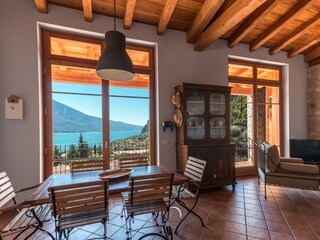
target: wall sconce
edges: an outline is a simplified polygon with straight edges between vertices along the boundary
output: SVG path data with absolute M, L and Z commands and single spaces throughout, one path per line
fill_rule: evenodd
M 161 123 L 161 127 L 163 130 L 164 133 L 166 129 L 166 128 L 170 128 L 171 129 L 171 133 L 172 132 L 175 126 L 173 122 L 171 121 L 162 121 Z

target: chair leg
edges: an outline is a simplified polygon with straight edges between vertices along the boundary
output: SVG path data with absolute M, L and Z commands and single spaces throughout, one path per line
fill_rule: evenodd
M 40 228 L 39 229 L 39 230 L 44 232 L 48 234 L 53 240 L 55 240 L 55 239 L 52 234 L 48 231 L 44 229 Z
M 104 219 L 102 223 L 103 225 L 104 230 L 103 235 L 103 239 L 107 239 L 107 223 L 105 219 Z
M 181 221 L 180 221 L 175 230 L 175 234 L 177 234 L 177 231 L 181 224 L 191 212 L 193 214 L 197 217 L 198 217 L 201 222 L 202 226 L 202 227 L 206 227 L 205 226 L 202 219 L 198 214 L 193 211 L 194 207 L 195 209 L 196 203 L 191 209 L 186 206 L 183 202 L 179 201 L 177 201 L 179 204 L 180 205 L 188 211 L 188 212 Z
M 266 186 L 266 179 L 264 183 L 265 199 L 267 199 Z
M 16 239 L 19 239 L 17 238 L 32 226 L 33 225 L 31 225 L 27 227 L 20 232 L 19 231 L 19 235 L 18 233 L 13 239 L 15 240 Z M 35 229 L 31 234 L 31 235 L 29 234 L 30 235 L 26 238 L 24 239 L 27 239 L 28 238 L 37 231 L 37 229 Z

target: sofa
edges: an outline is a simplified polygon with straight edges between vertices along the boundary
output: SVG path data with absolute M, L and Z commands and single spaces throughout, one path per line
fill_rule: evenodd
M 266 196 L 266 184 L 270 184 L 283 186 L 290 187 L 308 189 L 319 190 L 320 176 L 319 172 L 320 166 L 315 165 L 305 164 L 302 158 L 292 158 L 280 157 L 278 149 L 276 145 L 271 145 L 266 141 L 261 144 L 256 144 L 258 148 L 258 178 L 260 184 L 260 179 L 264 180 L 265 190 L 265 198 Z

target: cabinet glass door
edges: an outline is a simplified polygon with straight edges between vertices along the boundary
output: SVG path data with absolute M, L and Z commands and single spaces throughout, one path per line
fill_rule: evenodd
M 186 94 L 186 102 L 188 118 L 187 119 L 187 138 L 190 139 L 204 139 L 205 137 L 205 121 L 204 117 L 205 109 L 205 97 L 203 92 L 191 92 Z
M 209 124 L 210 126 L 210 138 L 213 139 L 225 139 L 226 137 L 226 99 L 224 94 L 222 94 L 214 93 L 210 95 L 210 115 L 211 115 Z

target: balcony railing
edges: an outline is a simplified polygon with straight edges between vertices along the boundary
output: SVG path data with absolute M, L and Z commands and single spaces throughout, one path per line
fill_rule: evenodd
M 101 143 L 84 143 L 80 144 L 68 144 L 54 145 L 53 162 L 53 174 L 70 173 L 71 169 L 71 163 L 75 161 L 92 160 L 103 160 L 102 151 L 102 147 Z M 149 141 L 129 141 L 131 140 L 125 142 L 121 141 L 115 141 L 110 144 L 110 168 L 119 168 L 118 161 L 119 157 L 134 156 L 148 156 L 150 161 L 150 146 Z
M 236 160 L 235 158 L 236 163 L 243 163 L 248 162 L 252 163 L 253 157 L 253 147 L 250 141 L 250 139 L 236 138 L 232 138 L 232 144 L 233 142 L 236 146 Z

